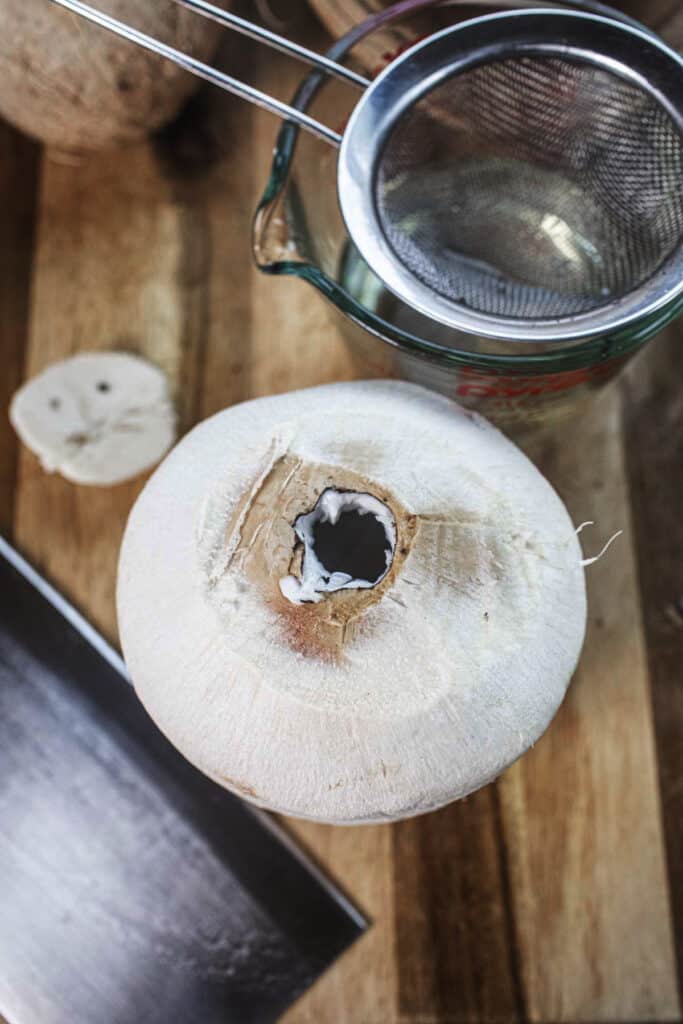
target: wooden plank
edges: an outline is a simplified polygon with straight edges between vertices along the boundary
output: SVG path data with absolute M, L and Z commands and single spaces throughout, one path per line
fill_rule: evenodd
M 371 928 L 282 1018 L 282 1024 L 397 1024 L 398 980 L 393 919 L 394 893 L 391 830 L 389 826 L 366 826 L 344 828 L 289 821 L 285 824 L 297 840 L 347 891 L 372 922 Z
M 4 418 L 12 395 L 21 381 L 26 345 L 34 234 L 34 224 L 40 155 L 40 148 L 5 124 L 0 123 L 0 295 L 0 356 L 2 363 L 0 378 L 0 404 Z M 14 432 L 8 428 L 0 431 L 0 531 L 7 537 L 11 536 L 17 465 L 18 443 Z
M 683 976 L 683 685 L 683 475 L 683 391 L 681 387 L 683 328 L 679 320 L 648 348 L 624 378 L 624 432 L 638 556 L 638 565 L 651 683 L 675 941 L 678 958 L 679 991 Z
M 183 209 L 176 202 L 149 145 L 142 145 L 111 154 L 98 155 L 75 162 L 60 162 L 48 153 L 43 169 L 31 325 L 25 372 L 30 376 L 52 362 L 79 350 L 122 349 L 145 355 L 161 366 L 175 383 L 182 425 L 187 425 L 187 396 L 179 386 L 184 352 L 192 349 L 198 339 L 188 335 L 186 305 L 188 289 L 179 271 L 183 241 Z M 110 638 L 115 638 L 114 583 L 118 547 L 128 510 L 142 483 L 141 479 L 115 488 L 81 488 L 43 472 L 36 459 L 24 449 L 21 456 L 15 520 L 15 537 L 20 548 L 80 605 Z
M 536 438 L 531 451 L 568 503 L 576 523 L 592 518 L 599 525 L 583 535 L 585 549 L 592 553 L 617 528 L 626 532 L 603 561 L 588 570 L 589 628 L 585 650 L 565 703 L 541 742 L 503 777 L 501 786 L 505 827 L 510 855 L 516 924 L 529 1017 L 535 1021 L 676 1020 L 680 1015 L 670 920 L 645 648 L 634 561 L 634 543 L 624 465 L 618 392 L 612 389 L 566 430 Z
M 398 965 L 399 1021 L 508 1021 L 524 1019 L 525 1013 L 518 969 L 513 922 L 496 787 L 492 785 L 466 799 L 427 816 L 398 823 L 392 828 L 394 863 L 394 908 Z

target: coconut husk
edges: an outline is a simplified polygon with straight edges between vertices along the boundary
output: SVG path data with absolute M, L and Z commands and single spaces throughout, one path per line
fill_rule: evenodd
M 4 0 L 0 8 L 0 59 L 3 73 L 0 79 L 0 115 L 26 133 L 51 146 L 78 151 L 104 149 L 140 139 L 170 121 L 197 85 L 199 80 L 170 63 L 44 0 Z M 169 3 L 154 4 L 141 0 L 110 0 L 107 13 L 202 60 L 211 60 L 222 34 L 219 25 Z

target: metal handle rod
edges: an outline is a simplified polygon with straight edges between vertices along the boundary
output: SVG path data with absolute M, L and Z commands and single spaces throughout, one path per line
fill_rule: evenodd
M 342 65 L 320 54 L 277 34 L 270 30 L 222 9 L 207 0 L 173 0 L 176 4 L 253 39 L 266 44 L 271 48 L 292 56 L 326 71 L 333 76 L 349 82 L 365 90 L 371 82 L 365 77 Z
M 302 111 L 272 97 L 258 89 L 236 79 L 217 69 L 98 10 L 79 0 L 48 0 L 115 34 L 169 60 L 188 72 L 271 112 L 284 119 L 293 121 L 324 141 L 337 147 L 341 144 L 342 135 Z

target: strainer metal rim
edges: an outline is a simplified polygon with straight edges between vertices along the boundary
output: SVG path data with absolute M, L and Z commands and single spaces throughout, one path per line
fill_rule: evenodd
M 616 301 L 584 313 L 558 318 L 523 320 L 478 312 L 439 294 L 418 279 L 399 259 L 382 230 L 376 205 L 374 183 L 376 170 L 385 143 L 399 116 L 419 98 L 447 78 L 492 59 L 501 59 L 508 55 L 517 33 L 526 37 L 525 52 L 592 62 L 645 91 L 664 108 L 683 137 L 683 60 L 663 42 L 647 31 L 597 15 L 554 8 L 536 8 L 483 15 L 449 27 L 419 42 L 390 64 L 373 82 L 352 112 L 340 147 L 337 178 L 339 206 L 349 234 L 371 269 L 398 298 L 432 319 L 459 330 L 496 339 L 534 341 L 559 341 L 578 340 L 614 332 L 657 311 L 683 292 L 683 241 L 651 278 Z M 590 33 L 590 45 L 581 46 L 570 41 L 577 30 Z M 621 50 L 628 51 L 629 61 L 623 63 L 613 55 Z M 609 53 L 601 53 L 599 47 L 610 40 Z

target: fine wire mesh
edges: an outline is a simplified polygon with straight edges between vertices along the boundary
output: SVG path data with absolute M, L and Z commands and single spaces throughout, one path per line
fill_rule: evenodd
M 416 277 L 440 294 L 482 314 L 523 319 L 560 318 L 588 312 L 622 297 L 651 277 L 683 240 L 683 141 L 671 117 L 647 91 L 593 64 L 547 56 L 514 56 L 483 64 L 449 78 L 427 94 L 397 120 L 380 154 L 374 188 L 380 226 L 397 257 Z

